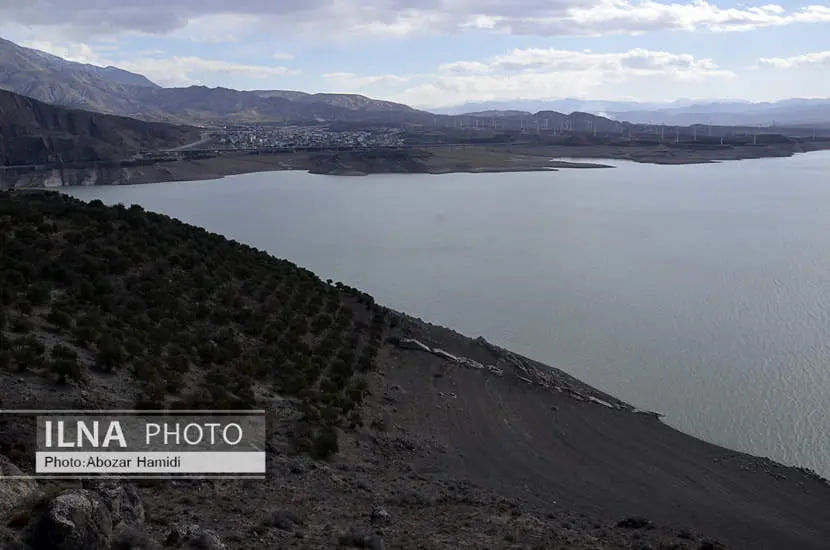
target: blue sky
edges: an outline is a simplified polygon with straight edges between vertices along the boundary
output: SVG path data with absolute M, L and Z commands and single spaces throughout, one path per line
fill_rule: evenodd
M 0 0 L 0 36 L 77 61 L 121 67 L 144 74 L 163 86 L 207 85 L 247 89 L 293 89 L 314 92 L 353 92 L 428 108 L 451 106 L 467 102 L 576 97 L 583 99 L 669 101 L 681 98 L 766 101 L 792 97 L 830 97 L 830 5 L 789 1 L 776 4 L 695 1 L 609 0 L 363 0 L 233 0 L 34 0 L 22 2 Z

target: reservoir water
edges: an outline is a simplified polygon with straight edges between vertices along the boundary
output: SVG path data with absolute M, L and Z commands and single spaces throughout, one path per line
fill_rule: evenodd
M 636 406 L 664 413 L 666 423 L 711 442 L 813 469 L 830 478 L 830 152 L 820 152 L 788 158 L 741 161 L 707 165 L 659 166 L 613 161 L 614 169 L 502 174 L 380 175 L 351 178 L 280 172 L 240 175 L 212 181 L 64 189 L 78 199 L 138 204 L 263 249 L 333 279 L 369 292 L 385 305 L 490 341 L 556 366 Z

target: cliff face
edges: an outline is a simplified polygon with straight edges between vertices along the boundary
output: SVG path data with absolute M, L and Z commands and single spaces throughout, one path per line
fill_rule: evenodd
M 6 91 L 0 90 L 0 165 L 39 164 L 54 162 L 77 162 L 119 159 L 141 150 L 173 147 L 197 140 L 199 136 L 198 129 L 161 123 L 149 123 L 138 120 L 52 106 L 25 96 Z

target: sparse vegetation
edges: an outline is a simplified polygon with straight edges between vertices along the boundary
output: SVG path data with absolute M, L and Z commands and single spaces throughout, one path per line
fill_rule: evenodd
M 316 456 L 325 457 L 337 451 L 336 428 L 360 425 L 359 407 L 369 388 L 361 374 L 374 368 L 378 350 L 388 328 L 389 316 L 370 296 L 340 283 L 323 282 L 310 272 L 255 249 L 135 206 L 106 207 L 98 200 L 88 204 L 56 193 L 26 193 L 4 192 L 0 194 L 0 303 L 0 368 L 35 373 L 61 384 L 84 383 L 88 368 L 102 376 L 132 376 L 136 387 L 135 401 L 137 407 L 248 408 L 255 404 L 258 395 L 274 392 L 302 398 L 305 422 L 313 429 L 297 438 Z

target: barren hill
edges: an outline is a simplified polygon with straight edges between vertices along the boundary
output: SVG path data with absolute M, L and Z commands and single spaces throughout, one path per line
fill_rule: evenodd
M 198 139 L 199 133 L 196 128 L 159 123 L 149 123 L 133 119 L 53 106 L 24 96 L 0 90 L 0 165 L 39 164 L 54 162 L 96 161 L 110 159 L 120 159 L 137 151 L 178 146 Z
M 189 124 L 224 120 L 246 122 L 277 121 L 358 120 L 397 122 L 422 118 L 430 115 L 401 104 L 371 99 L 357 94 L 311 94 L 288 91 L 247 91 L 199 86 L 164 89 L 143 76 L 114 67 L 102 67 L 72 62 L 38 50 L 23 47 L 0 38 L 0 88 L 31 97 L 51 104 L 149 120 Z

